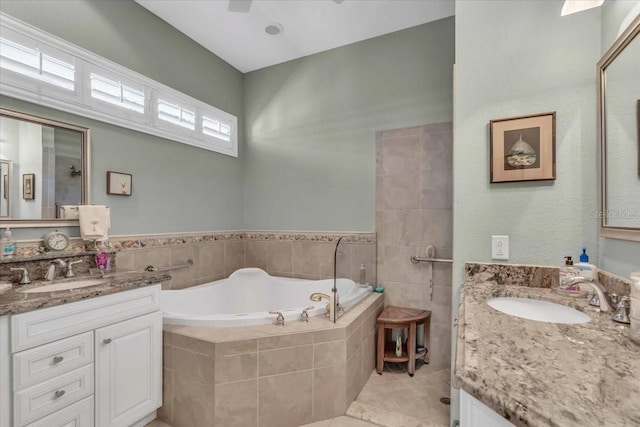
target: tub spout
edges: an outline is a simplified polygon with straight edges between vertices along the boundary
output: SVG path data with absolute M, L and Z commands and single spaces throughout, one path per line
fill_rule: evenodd
M 310 300 L 315 302 L 319 302 L 323 299 L 325 299 L 328 301 L 332 300 L 331 299 L 329 295 L 322 293 L 312 293 L 310 297 Z

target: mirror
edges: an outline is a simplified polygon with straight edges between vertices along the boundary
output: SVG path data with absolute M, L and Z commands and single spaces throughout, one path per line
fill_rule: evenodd
M 630 25 L 598 63 L 598 118 L 600 146 L 600 236 L 629 240 L 640 241 L 640 36 L 640 15 Z
M 45 227 L 78 225 L 76 213 L 70 207 L 80 204 L 89 204 L 90 173 L 89 168 L 90 133 L 87 128 L 0 108 L 0 162 L 2 178 L 0 200 L 0 215 L 3 225 L 14 227 Z

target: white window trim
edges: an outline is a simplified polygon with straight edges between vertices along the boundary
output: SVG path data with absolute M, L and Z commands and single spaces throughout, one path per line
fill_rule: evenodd
M 138 73 L 16 19 L 0 11 L 0 31 L 6 29 L 73 56 L 76 63 L 76 89 L 73 96 L 66 96 L 58 90 L 50 90 L 45 82 L 38 82 L 34 79 L 14 73 L 0 72 L 0 94 L 127 128 L 238 158 L 237 127 L 237 117 L 178 91 Z M 123 81 L 129 81 L 141 84 L 145 87 L 145 111 L 144 118 L 138 120 L 132 112 L 121 109 L 112 104 L 91 99 L 89 75 L 94 67 L 122 77 Z M 194 131 L 178 126 L 158 124 L 157 115 L 157 101 L 158 97 L 176 100 L 182 105 L 195 108 L 196 118 Z M 229 141 L 202 133 L 202 119 L 203 115 L 231 124 L 231 137 Z

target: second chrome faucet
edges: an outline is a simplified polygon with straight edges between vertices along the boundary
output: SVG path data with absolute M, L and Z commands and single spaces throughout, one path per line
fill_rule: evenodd
M 56 277 L 56 267 L 59 266 L 63 268 L 65 267 L 67 268 L 65 276 L 67 278 L 71 278 L 76 276 L 73 270 L 73 265 L 83 262 L 83 260 L 72 261 L 66 262 L 61 259 L 54 259 L 50 264 L 44 277 L 45 281 L 53 281 Z

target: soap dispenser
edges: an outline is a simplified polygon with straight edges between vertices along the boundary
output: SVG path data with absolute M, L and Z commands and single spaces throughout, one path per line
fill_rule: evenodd
M 593 264 L 589 264 L 589 257 L 586 252 L 587 248 L 583 246 L 582 250 L 582 254 L 580 256 L 580 262 L 575 264 L 575 267 L 578 271 L 580 276 L 587 278 L 590 278 L 594 280 L 598 280 L 597 267 Z
M 564 284 L 569 280 L 575 277 L 579 277 L 579 271 L 574 267 L 572 257 L 570 256 L 565 256 L 565 266 L 560 267 L 559 276 L 559 285 L 560 289 L 567 290 L 576 290 L 574 285 L 568 286 Z

